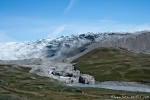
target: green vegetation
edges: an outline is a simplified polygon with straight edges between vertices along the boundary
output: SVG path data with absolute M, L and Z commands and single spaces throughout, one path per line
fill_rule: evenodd
M 96 78 L 97 81 L 136 81 L 140 82 L 141 81 L 150 82 L 150 55 L 146 54 L 139 54 L 133 53 L 121 48 L 120 49 L 112 48 L 106 48 L 102 47 L 104 48 L 100 48 L 93 50 L 85 55 L 73 61 L 73 63 L 78 63 L 74 65 L 76 66 L 75 67 L 84 73 L 86 73 L 92 75 Z
M 72 87 L 66 86 L 62 84 L 56 80 L 46 77 L 42 77 L 35 74 L 29 73 L 30 68 L 12 65 L 0 65 L 0 100 L 120 100 L 110 97 L 113 95 L 120 97 L 124 94 L 124 95 L 129 96 L 137 96 L 135 95 L 144 96 L 150 96 L 149 93 L 141 93 L 122 91 L 118 91 L 106 89 L 86 88 L 82 88 Z M 141 100 L 141 98 L 137 98 L 134 100 Z M 148 98 L 144 100 L 150 100 L 150 98 Z M 129 100 L 128 97 L 127 99 L 123 99 L 125 100 Z

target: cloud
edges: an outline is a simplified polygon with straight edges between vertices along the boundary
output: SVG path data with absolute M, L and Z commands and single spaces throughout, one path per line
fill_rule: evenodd
M 64 13 L 66 13 L 73 5 L 75 0 L 70 0 L 70 2 L 66 9 L 65 9 Z
M 51 36 L 55 37 L 64 31 L 64 30 L 66 26 L 67 25 L 61 25 L 63 26 L 59 26 L 56 30 L 51 33 L 53 34 L 49 34 L 48 37 L 53 37 Z
M 16 40 L 11 37 L 7 35 L 6 31 L 2 30 L 0 30 L 0 43 L 12 42 L 16 42 L 18 40 Z

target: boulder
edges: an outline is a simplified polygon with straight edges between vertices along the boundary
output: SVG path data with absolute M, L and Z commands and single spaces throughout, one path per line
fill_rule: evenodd
M 66 80 L 65 83 L 68 84 L 78 83 L 79 82 L 79 78 L 71 77 L 70 76 L 69 80 Z
M 82 74 L 79 78 L 79 83 L 88 84 L 95 84 L 95 80 L 93 76 L 86 74 Z

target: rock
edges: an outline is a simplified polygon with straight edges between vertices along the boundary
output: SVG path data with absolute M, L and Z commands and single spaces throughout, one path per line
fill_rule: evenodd
M 17 68 L 19 66 L 17 65 L 12 65 L 13 68 Z
M 64 67 L 60 66 L 56 66 L 58 67 L 51 73 L 54 75 L 68 77 L 79 77 L 81 73 L 80 72 L 79 70 L 75 70 L 74 68 L 75 67 L 71 65 L 69 66 L 64 66 L 66 67 L 62 66 Z
M 75 78 L 76 77 L 71 77 L 70 81 L 71 79 L 71 83 L 78 83 L 79 81 L 79 77 Z
M 29 77 L 34 80 L 37 78 L 33 77 Z
M 95 80 L 93 76 L 86 74 L 82 74 L 79 78 L 79 83 L 88 84 L 95 84 Z
M 43 67 L 44 68 L 32 68 L 29 72 L 31 73 L 35 73 L 41 76 L 49 76 L 51 74 L 50 70 L 47 69 Z
M 55 75 L 59 76 L 63 76 L 63 72 L 61 71 L 53 71 L 52 74 Z
M 61 82 L 68 84 L 76 83 L 91 84 L 95 84 L 95 80 L 93 76 L 85 74 L 83 74 L 78 70 L 71 64 L 69 63 L 56 62 L 52 63 L 48 65 L 44 64 L 45 65 L 38 65 L 32 66 L 30 65 L 29 67 L 33 68 L 28 72 L 32 73 L 36 73 L 37 75 L 50 77 L 58 80 Z M 31 79 L 35 79 L 34 77 L 30 77 Z
M 69 78 L 69 79 L 64 82 L 67 84 L 71 84 L 80 82 L 79 81 L 79 76 L 78 78 L 72 77 Z
M 42 86 L 38 86 L 37 88 L 42 89 L 43 87 Z

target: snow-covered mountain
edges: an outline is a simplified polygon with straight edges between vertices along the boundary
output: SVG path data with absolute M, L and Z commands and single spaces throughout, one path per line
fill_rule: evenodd
M 95 33 L 97 34 L 91 33 L 89 31 L 89 33 L 77 35 L 65 36 L 65 37 L 63 36 L 59 38 L 53 39 L 55 38 L 38 39 L 40 40 L 33 41 L 19 42 L 15 42 L 0 44 L 0 60 L 17 60 L 35 58 L 47 58 L 51 60 L 62 60 L 66 58 L 71 57 L 84 51 L 88 45 L 95 43 L 102 43 L 108 41 L 116 41 L 119 39 L 132 36 L 132 34 L 130 33 L 122 33 L 124 32 L 118 33 L 113 33 L 109 32 L 105 33 Z

